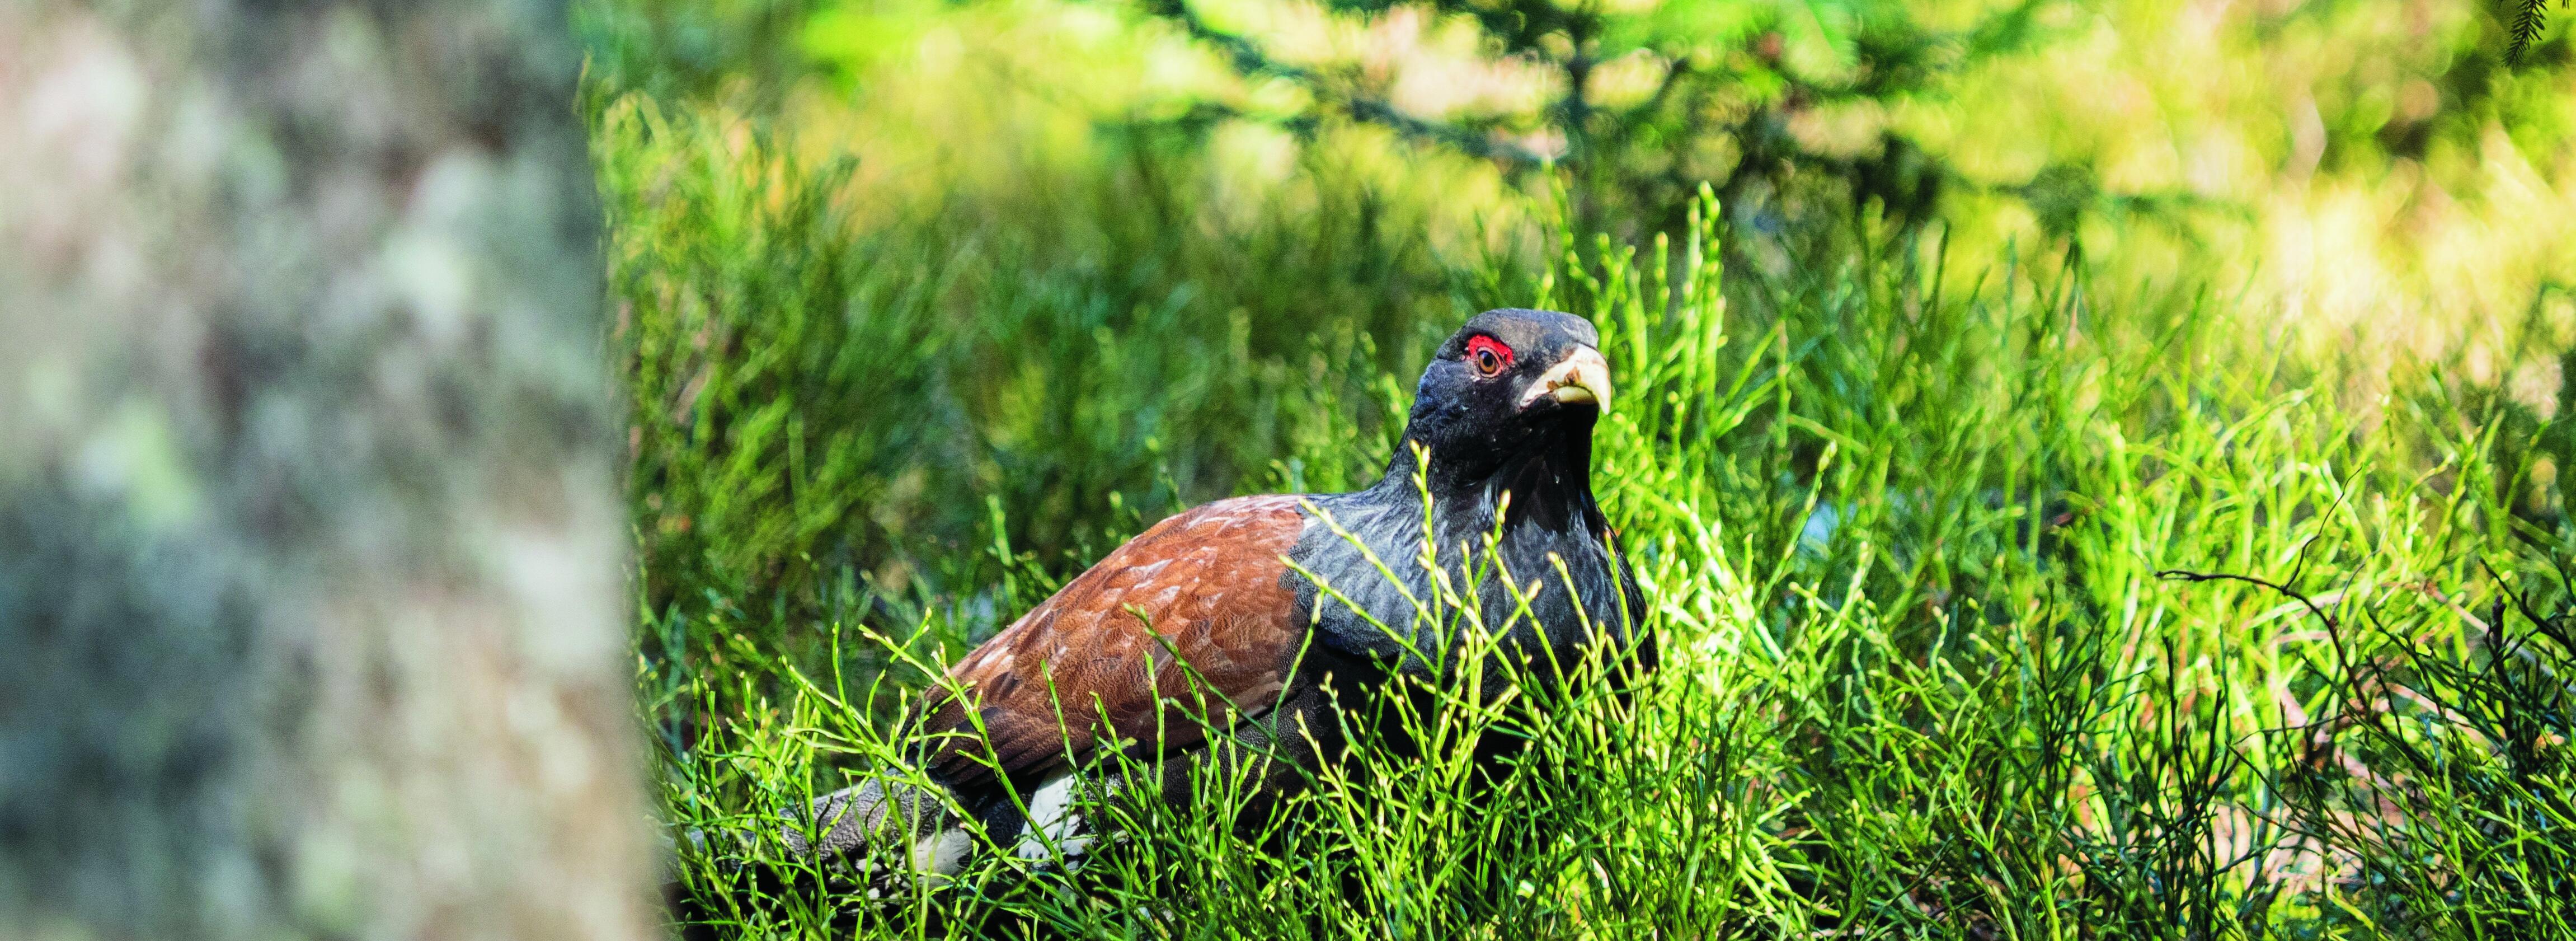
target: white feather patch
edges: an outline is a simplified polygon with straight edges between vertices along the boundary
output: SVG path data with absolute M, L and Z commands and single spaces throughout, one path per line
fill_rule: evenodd
M 928 876 L 952 876 L 961 871 L 967 855 L 972 846 L 972 837 L 961 827 L 951 827 L 917 841 L 911 851 L 912 863 L 916 871 Z
M 1094 838 L 1082 833 L 1083 818 L 1073 810 L 1078 781 L 1076 775 L 1068 773 L 1044 784 L 1033 793 L 1028 804 L 1028 818 L 1014 847 L 1014 853 L 1021 859 L 1032 861 L 1048 860 L 1058 851 L 1069 859 L 1081 855 Z

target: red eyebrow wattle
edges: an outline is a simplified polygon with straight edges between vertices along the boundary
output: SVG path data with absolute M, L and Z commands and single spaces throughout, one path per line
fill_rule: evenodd
M 1472 357 L 1482 350 L 1490 350 L 1497 355 L 1503 366 L 1508 367 L 1514 361 L 1514 353 L 1509 346 L 1491 337 L 1480 335 L 1468 339 L 1467 354 Z

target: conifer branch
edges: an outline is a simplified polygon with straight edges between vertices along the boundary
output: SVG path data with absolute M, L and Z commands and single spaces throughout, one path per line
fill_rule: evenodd
M 2508 0 L 2510 8 L 2506 21 L 2509 43 L 2507 59 L 2519 65 L 2528 54 L 2532 45 L 2546 26 L 2545 18 L 2549 0 Z
M 1384 99 L 1336 89 L 1318 71 L 1272 58 L 1251 39 L 1210 25 L 1184 0 L 1154 0 L 1146 5 L 1150 13 L 1181 26 L 1189 36 L 1220 51 L 1240 74 L 1269 76 L 1292 80 L 1357 121 L 1385 127 L 1405 137 L 1446 146 L 1470 155 L 1518 167 L 1536 167 L 1548 163 L 1548 158 L 1519 145 L 1463 127 L 1431 121 L 1405 113 Z

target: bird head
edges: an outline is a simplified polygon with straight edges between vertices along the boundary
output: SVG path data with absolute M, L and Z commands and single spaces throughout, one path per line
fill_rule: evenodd
M 1591 428 L 1612 401 L 1608 364 L 1598 348 L 1598 333 L 1589 322 L 1567 313 L 1500 308 L 1473 317 L 1441 346 L 1420 380 L 1406 436 L 1429 450 L 1433 474 L 1462 482 L 1487 478 L 1518 457 L 1543 457 L 1545 451 L 1573 448 L 1588 458 Z

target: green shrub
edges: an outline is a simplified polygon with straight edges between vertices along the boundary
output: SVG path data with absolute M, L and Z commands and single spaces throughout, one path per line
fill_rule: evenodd
M 749 937 L 858 928 L 875 935 L 1554 937 L 1896 935 L 1938 937 L 2417 937 L 2555 923 L 2566 796 L 2549 765 L 2513 764 L 2514 736 L 2466 739 L 2503 752 L 2440 789 L 2337 773 L 2386 760 L 2367 725 L 2345 725 L 2321 747 L 2308 730 L 2373 688 L 2343 636 L 2257 586 L 2165 580 L 2159 571 L 2247 572 L 2329 586 L 2339 611 L 2423 611 L 2398 637 L 2474 652 L 2483 638 L 2413 598 L 2496 596 L 2485 570 L 2547 570 L 2552 554 L 2525 541 L 2493 488 L 2491 425 L 2436 390 L 2361 422 L 2237 341 L 2243 322 L 2202 296 L 2099 296 L 2071 264 L 1963 275 L 1923 246 L 1784 279 L 1722 278 L 1714 225 L 1644 265 L 1614 246 L 1521 290 L 1594 318 L 1617 370 L 1623 407 L 1599 431 L 1597 484 L 1648 585 L 1668 664 L 1632 699 L 1582 692 L 1511 719 L 1471 711 L 1420 716 L 1458 729 L 1513 722 L 1537 751 L 1499 785 L 1463 773 L 1464 745 L 1414 762 L 1369 753 L 1301 802 L 1266 841 L 1237 839 L 1220 804 L 1183 813 L 1118 806 L 1132 841 L 1072 879 L 994 869 L 894 906 L 796 889 L 762 902 L 721 888 L 720 859 L 690 855 L 693 885 Z M 676 824 L 755 830 L 813 796 L 897 760 L 880 720 L 932 666 L 819 680 L 767 661 L 678 681 L 682 697 L 711 703 L 757 675 L 787 677 L 784 694 L 711 719 L 667 777 Z M 2400 711 L 2437 740 L 2475 731 L 2438 704 L 2565 703 L 2565 679 L 2526 670 L 2502 699 L 2415 666 L 2410 688 L 2436 704 Z M 928 611 L 896 633 L 838 621 L 835 637 L 902 660 L 972 633 L 954 612 Z M 2413 809 L 2337 831 L 2374 789 L 2391 785 Z M 2524 585 L 2537 613 L 2564 608 L 2565 594 Z
M 691 622 L 681 649 L 708 653 L 726 631 L 750 630 L 763 648 L 811 658 L 826 614 L 903 624 L 925 603 L 957 606 L 962 631 L 977 636 L 1044 594 L 1051 582 L 1171 510 L 1254 487 L 1339 488 L 1382 465 L 1404 405 L 1390 370 L 1419 359 L 1468 309 L 1416 224 L 1368 192 L 1325 193 L 1324 205 L 1266 216 L 1245 229 L 1211 229 L 1185 204 L 1171 227 L 1118 210 L 1143 184 L 1112 177 L 1008 206 L 964 205 L 866 232 L 851 218 L 848 165 L 805 161 L 746 121 L 705 105 L 662 106 L 638 94 L 600 107 L 594 150 L 613 228 L 610 279 L 633 414 L 631 492 L 647 609 Z

